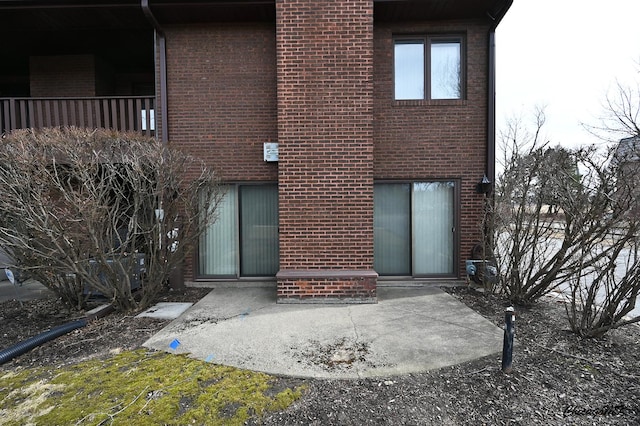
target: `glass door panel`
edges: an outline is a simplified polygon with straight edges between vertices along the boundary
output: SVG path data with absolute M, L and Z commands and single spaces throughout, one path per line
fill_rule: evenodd
M 411 218 L 410 214 L 411 202 L 411 184 L 375 184 L 374 189 L 374 269 L 381 275 L 411 275 Z
M 275 276 L 278 270 L 279 264 L 278 223 L 278 190 L 276 185 L 245 185 L 240 187 L 240 245 L 241 249 L 240 266 L 242 276 Z
M 218 213 L 216 221 L 210 226 L 205 234 L 200 238 L 199 261 L 200 275 L 233 276 L 237 276 L 238 272 L 238 237 L 237 214 L 237 192 L 235 187 L 229 187 L 222 201 L 218 207 Z
M 413 275 L 421 275 L 454 274 L 454 208 L 455 186 L 453 182 L 420 182 L 413 184 L 412 215 L 413 237 Z

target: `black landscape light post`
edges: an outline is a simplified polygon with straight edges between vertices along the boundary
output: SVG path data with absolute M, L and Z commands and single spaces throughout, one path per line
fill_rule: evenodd
M 505 317 L 504 336 L 503 343 L 502 366 L 502 371 L 505 373 L 510 373 L 512 369 L 512 359 L 513 343 L 515 332 L 515 311 L 513 307 L 508 307 L 505 311 Z

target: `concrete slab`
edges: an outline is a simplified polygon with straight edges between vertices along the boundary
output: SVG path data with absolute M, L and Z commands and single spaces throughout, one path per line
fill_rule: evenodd
M 192 303 L 170 302 L 160 302 L 143 312 L 137 315 L 136 318 L 145 317 L 170 320 L 178 318 L 182 314 L 194 304 Z
M 192 357 L 221 364 L 279 375 L 324 378 L 347 378 L 380 377 L 421 372 L 459 363 L 500 352 L 502 348 L 502 330 L 437 287 L 406 288 L 382 287 L 378 289 L 378 303 L 365 305 L 339 305 L 277 304 L 274 288 L 217 288 L 145 343 L 146 347 L 177 353 L 190 353 Z

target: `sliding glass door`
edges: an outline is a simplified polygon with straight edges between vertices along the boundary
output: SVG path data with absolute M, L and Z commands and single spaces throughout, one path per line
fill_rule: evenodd
M 273 276 L 277 273 L 279 262 L 278 235 L 278 193 L 276 185 L 240 185 L 228 187 L 226 195 L 218 211 L 218 218 L 201 239 L 199 253 L 199 276 L 236 278 L 242 276 L 252 277 L 265 276 Z
M 380 275 L 403 276 L 426 276 L 453 275 L 455 271 L 455 183 L 448 181 L 438 182 L 389 183 L 376 184 L 374 188 L 374 268 Z

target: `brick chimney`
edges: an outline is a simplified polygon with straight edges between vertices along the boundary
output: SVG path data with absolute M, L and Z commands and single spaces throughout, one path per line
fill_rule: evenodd
M 280 267 L 278 275 L 278 302 L 375 302 L 377 275 L 373 269 L 373 0 L 277 0 L 277 79 L 278 101 Z

